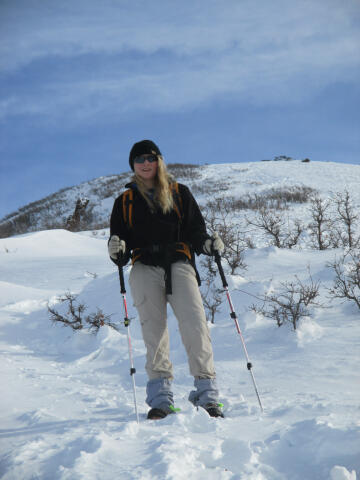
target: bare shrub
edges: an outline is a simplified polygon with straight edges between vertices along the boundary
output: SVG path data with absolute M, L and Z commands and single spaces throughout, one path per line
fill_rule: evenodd
M 289 203 L 307 203 L 313 194 L 317 191 L 310 187 L 305 186 L 301 185 L 296 185 L 296 186 L 276 188 L 273 188 L 266 192 L 266 198 L 269 200 L 276 200 L 280 203 L 286 205 Z
M 22 234 L 32 230 L 34 222 L 34 217 L 32 213 L 28 212 L 24 212 L 17 215 L 13 217 L 0 225 L 0 238 L 5 238 L 17 234 Z
M 96 223 L 92 223 L 91 225 L 91 229 L 97 230 L 101 230 L 109 227 L 110 221 L 110 219 L 108 219 L 105 221 Z M 103 232 L 102 235 L 105 235 Z
M 360 250 L 350 251 L 347 255 L 343 255 L 340 259 L 336 259 L 327 265 L 335 272 L 334 284 L 329 290 L 331 297 L 347 300 L 354 302 L 360 310 Z
M 259 210 L 261 207 L 266 205 L 266 201 L 264 196 L 256 194 L 249 194 L 249 193 L 239 198 L 229 197 L 228 201 L 230 202 L 234 211 L 239 210 Z
M 246 265 L 244 261 L 244 253 L 245 247 L 249 244 L 240 231 L 238 226 L 233 220 L 233 215 L 234 211 L 231 201 L 223 197 L 218 197 L 213 200 L 209 200 L 204 208 L 202 207 L 204 218 L 210 233 L 218 232 L 224 243 L 225 247 L 222 257 L 227 263 L 230 268 L 231 274 L 236 274 L 238 269 L 246 269 Z M 216 281 L 217 269 L 213 257 L 206 256 L 200 262 L 205 273 L 205 277 L 202 281 L 202 285 L 201 292 L 205 309 L 207 320 L 214 323 L 215 315 L 222 303 L 222 289 L 216 286 Z
M 171 164 L 167 164 L 167 168 L 172 175 L 177 178 L 184 178 L 193 180 L 194 179 L 199 177 L 200 175 L 198 171 L 200 167 L 199 165 L 193 164 L 173 163 L 169 163 Z
M 6 221 L 0 225 L 0 238 L 7 238 L 11 236 L 16 234 L 15 226 L 14 225 L 12 221 Z
M 111 315 L 106 315 L 99 309 L 95 312 L 85 316 L 85 312 L 87 308 L 83 303 L 76 304 L 76 296 L 68 292 L 64 296 L 59 298 L 60 303 L 67 303 L 68 309 L 66 314 L 64 315 L 48 305 L 48 311 L 50 315 L 50 320 L 54 323 L 60 323 L 71 328 L 74 331 L 86 328 L 92 333 L 97 333 L 102 326 L 106 325 L 118 331 L 118 327 L 114 323 L 110 321 Z
M 247 243 L 243 233 L 239 231 L 239 226 L 233 221 L 233 208 L 230 202 L 225 198 L 219 197 L 212 200 L 208 201 L 205 207 L 202 207 L 202 212 L 208 229 L 211 233 L 218 232 L 225 245 L 225 248 L 222 256 L 225 260 L 230 268 L 232 274 L 236 274 L 238 269 L 245 269 L 246 265 L 244 261 L 244 253 Z
M 45 213 L 42 217 L 42 228 L 49 230 L 64 228 L 66 227 L 66 219 L 65 217 L 60 215 L 60 214 L 57 215 L 53 213 Z
M 317 191 L 312 188 L 300 185 L 301 186 L 282 187 L 272 188 L 259 194 L 260 193 L 247 193 L 246 195 L 236 198 L 231 196 L 227 197 L 227 201 L 232 207 L 234 211 L 239 210 L 257 210 L 266 209 L 283 210 L 288 209 L 290 203 L 299 203 L 299 204 L 308 202 L 312 195 Z
M 279 248 L 286 248 L 290 249 L 297 245 L 304 230 L 304 227 L 299 220 L 295 220 L 292 226 L 290 226 L 290 222 L 284 216 L 284 215 L 276 211 L 267 209 L 262 206 L 254 218 L 246 218 L 248 225 L 256 227 L 263 231 L 270 239 L 271 244 Z
M 319 294 L 320 282 L 314 282 L 310 274 L 310 280 L 309 284 L 302 283 L 299 278 L 295 275 L 295 281 L 281 282 L 279 291 L 272 294 L 264 296 L 260 299 L 264 302 L 262 306 L 252 305 L 250 310 L 261 314 L 265 317 L 275 320 L 279 327 L 286 323 L 291 323 L 295 331 L 300 320 L 305 317 L 310 317 L 312 313 L 309 306 L 321 306 L 315 300 Z
M 213 257 L 205 256 L 200 262 L 201 266 L 202 266 L 205 273 L 205 278 L 202 278 L 201 294 L 205 310 L 207 321 L 214 323 L 216 314 L 219 310 L 219 308 L 222 303 L 222 292 L 224 291 L 216 286 L 216 278 L 217 272 L 215 263 Z
M 225 181 L 215 180 L 206 180 L 208 181 L 201 183 L 197 182 L 191 184 L 191 191 L 195 194 L 202 194 L 204 195 L 217 194 L 228 191 L 229 187 L 229 183 Z
M 323 199 L 318 196 L 314 196 L 311 200 L 310 208 L 309 208 L 312 221 L 309 223 L 308 227 L 313 246 L 322 251 L 335 246 L 335 240 L 333 234 L 334 221 L 331 217 L 329 207 L 330 209 L 330 201 L 327 199 Z
M 337 230 L 338 236 L 341 241 L 342 245 L 351 249 L 359 245 L 360 241 L 360 237 L 356 235 L 357 226 L 360 216 L 358 212 L 355 209 L 349 192 L 346 189 L 343 193 L 339 192 L 334 195 L 334 201 L 336 208 L 338 223 L 340 224 Z
M 248 193 L 240 198 L 228 197 L 228 201 L 231 205 L 234 211 L 241 210 L 259 210 L 263 208 L 271 208 L 275 209 L 280 210 L 287 208 L 287 204 L 280 199 L 282 198 L 276 198 L 276 196 L 271 194 L 270 195 L 253 193 L 253 194 Z
M 130 180 L 131 174 L 127 172 L 125 173 L 119 174 L 108 177 L 103 177 L 96 179 L 96 183 L 93 185 L 91 185 L 90 193 L 91 193 L 99 197 L 100 199 L 112 197 L 116 198 L 124 187 L 126 183 Z

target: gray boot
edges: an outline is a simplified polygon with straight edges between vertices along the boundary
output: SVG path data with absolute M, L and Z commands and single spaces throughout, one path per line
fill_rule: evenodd
M 147 393 L 146 403 L 152 408 L 161 409 L 168 413 L 173 412 L 170 408 L 174 403 L 173 394 L 171 388 L 171 380 L 164 378 L 148 380 L 146 391 Z
M 217 386 L 216 379 L 199 378 L 195 378 L 194 383 L 196 390 L 191 391 L 188 399 L 195 406 L 200 406 L 204 407 L 209 404 L 217 405 L 219 401 L 219 392 Z

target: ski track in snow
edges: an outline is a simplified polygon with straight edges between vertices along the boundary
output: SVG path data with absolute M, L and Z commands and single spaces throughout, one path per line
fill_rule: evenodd
M 358 369 L 360 324 L 358 309 L 349 303 L 332 302 L 329 308 L 317 308 L 312 319 L 304 319 L 296 333 L 287 325 L 281 327 L 248 311 L 254 299 L 247 294 L 262 294 L 278 282 L 297 275 L 306 279 L 308 263 L 314 278 L 322 280 L 321 301 L 328 303 L 326 287 L 331 285 L 331 274 L 325 265 L 341 251 L 284 250 L 269 246 L 248 251 L 246 255 L 247 270 L 240 275 L 228 276 L 231 294 L 253 365 L 253 370 L 265 410 L 261 416 L 239 339 L 225 303 L 211 328 L 219 385 L 225 409 L 226 419 L 211 419 L 203 409 L 195 410 L 187 399 L 192 383 L 175 319 L 170 308 L 168 312 L 175 374 L 174 389 L 176 404 L 182 411 L 157 422 L 146 421 L 145 389 L 146 377 L 144 370 L 145 352 L 137 319 L 131 323 L 140 423 L 135 418 L 125 326 L 118 332 L 104 326 L 96 336 L 84 331 L 73 333 L 67 328 L 51 324 L 47 310 L 47 301 L 61 310 L 57 297 L 68 291 L 76 293 L 92 313 L 98 306 L 120 325 L 123 317 L 117 270 L 107 258 L 106 237 L 94 236 L 89 232 L 75 233 L 57 230 L 39 232 L 0 240 L 0 369 L 2 382 L 0 444 L 0 478 L 6 480 L 184 479 L 205 480 L 354 480 L 360 475 L 360 390 Z M 339 165 L 334 171 L 326 164 L 308 164 L 296 183 L 292 177 L 293 165 L 269 163 L 255 165 L 229 165 L 225 167 L 238 177 L 239 191 L 255 182 L 267 188 L 271 185 L 302 183 L 326 192 L 341 190 L 345 184 L 358 201 L 359 167 Z M 206 175 L 216 180 L 216 166 L 209 166 Z M 128 293 L 130 316 L 137 316 Z

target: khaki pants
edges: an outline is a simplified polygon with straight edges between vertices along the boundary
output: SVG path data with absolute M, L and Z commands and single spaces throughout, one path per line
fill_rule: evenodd
M 194 270 L 190 263 L 180 262 L 172 263 L 172 294 L 167 296 L 165 292 L 164 269 L 160 267 L 148 266 L 136 261 L 131 271 L 129 280 L 132 297 L 140 318 L 143 337 L 147 352 L 146 369 L 149 379 L 164 378 L 173 379 L 173 369 L 169 357 L 169 337 L 167 325 L 167 302 L 169 302 L 177 319 L 182 340 L 186 350 L 191 374 L 195 377 L 211 379 L 215 377 L 212 347 L 203 305 Z

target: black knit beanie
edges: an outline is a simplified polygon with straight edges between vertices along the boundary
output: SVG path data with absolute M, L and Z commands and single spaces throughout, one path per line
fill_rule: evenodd
M 139 156 L 147 154 L 161 155 L 161 153 L 158 147 L 155 143 L 150 140 L 142 140 L 142 141 L 135 143 L 132 148 L 130 152 L 129 159 L 129 164 L 132 170 L 134 170 L 134 159 Z

